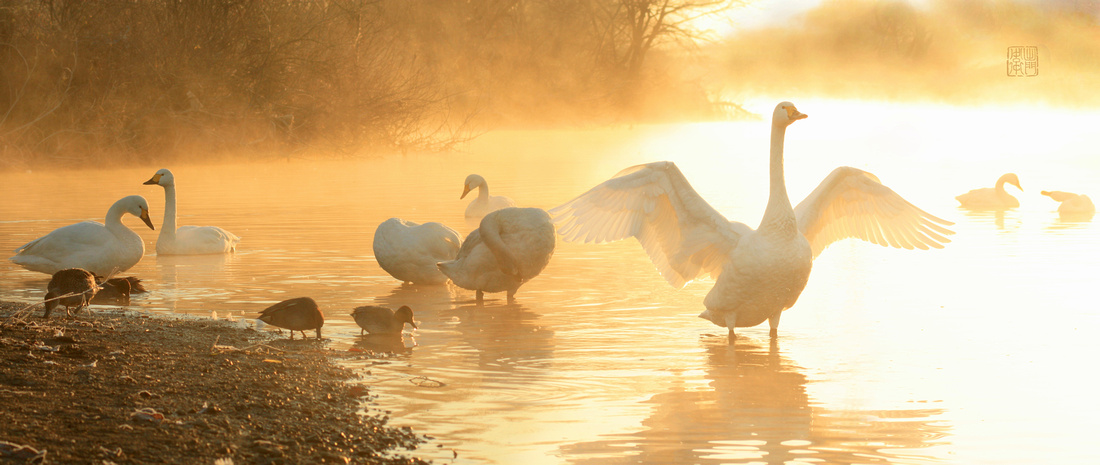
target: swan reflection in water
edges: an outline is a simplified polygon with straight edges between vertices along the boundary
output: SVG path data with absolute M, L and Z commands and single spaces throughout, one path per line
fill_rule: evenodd
M 915 449 L 947 444 L 950 427 L 938 417 L 944 413 L 944 409 L 869 410 L 833 410 L 814 404 L 806 391 L 807 379 L 800 368 L 781 355 L 774 337 L 769 345 L 747 338 L 739 338 L 734 345 L 726 345 L 722 337 L 703 340 L 706 352 L 705 375 L 710 389 L 700 389 L 678 376 L 671 391 L 654 395 L 647 402 L 652 405 L 652 413 L 642 423 L 643 430 L 632 434 L 566 446 L 562 448 L 571 463 L 594 464 L 766 463 L 892 463 L 900 457 L 912 457 Z

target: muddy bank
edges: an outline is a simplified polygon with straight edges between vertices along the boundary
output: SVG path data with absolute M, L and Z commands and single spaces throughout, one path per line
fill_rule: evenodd
M 293 342 L 225 322 L 142 315 L 117 311 L 95 311 L 72 318 L 41 319 L 41 305 L 32 316 L 20 319 L 12 315 L 25 305 L 0 302 L 0 442 L 0 463 L 210 464 L 229 457 L 236 464 L 359 463 L 408 464 L 428 463 L 415 457 L 415 448 L 425 440 L 406 428 L 389 428 L 385 417 L 359 414 L 359 404 L 369 393 L 344 381 L 356 375 L 334 364 L 323 346 L 315 340 Z

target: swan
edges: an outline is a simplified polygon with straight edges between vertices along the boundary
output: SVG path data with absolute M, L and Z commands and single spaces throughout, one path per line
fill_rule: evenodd
M 1006 183 L 1011 184 L 1023 191 L 1016 173 L 1008 173 L 1003 175 L 998 179 L 994 188 L 981 188 L 972 190 L 964 194 L 955 197 L 964 208 L 980 210 L 994 210 L 1014 208 L 1019 207 L 1019 201 L 1014 197 L 1006 192 L 1004 186 Z
M 402 305 L 396 312 L 387 307 L 375 306 L 363 306 L 355 308 L 352 313 L 353 319 L 361 329 L 361 336 L 364 332 L 374 335 L 397 335 L 401 333 L 405 323 L 410 324 L 414 329 L 418 328 L 413 319 L 413 313 L 410 307 Z
M 503 196 L 490 196 L 487 183 L 482 176 L 475 174 L 470 174 L 465 180 L 463 193 L 461 194 L 460 199 L 464 198 L 468 193 L 474 189 L 478 189 L 478 196 L 466 207 L 465 216 L 469 218 L 481 218 L 491 212 L 505 208 L 517 206 L 511 198 Z
M 163 224 L 156 245 L 158 255 L 220 254 L 233 252 L 241 238 L 226 230 L 215 226 L 181 226 L 176 229 L 176 195 L 174 177 L 171 171 L 167 169 L 159 169 L 153 177 L 142 184 L 149 185 L 158 185 L 164 188 L 165 194 L 165 210 Z
M 59 271 L 53 275 L 47 286 L 47 293 L 44 298 L 45 306 L 43 318 L 48 318 L 52 312 L 59 304 L 66 307 L 66 315 L 71 317 L 70 307 L 76 307 L 77 314 L 87 306 L 97 293 L 98 286 L 92 273 L 83 269 L 72 268 Z
M 305 330 L 316 330 L 317 339 L 321 339 L 321 329 L 324 324 L 324 316 L 317 304 L 311 297 L 301 297 L 282 301 L 263 310 L 257 319 L 267 324 L 290 330 L 290 339 L 293 340 L 294 331 L 300 331 L 305 340 Z
M 555 233 L 549 214 L 543 209 L 510 207 L 490 213 L 483 218 L 479 226 L 466 237 L 455 260 L 439 263 L 438 268 L 456 285 L 465 289 L 476 291 L 477 302 L 482 302 L 484 292 L 507 292 L 508 302 L 514 301 L 514 295 L 521 285 L 538 275 L 548 264 L 555 248 Z
M 440 272 L 436 263 L 454 259 L 458 253 L 461 239 L 456 231 L 440 223 L 432 222 L 421 224 L 396 218 L 390 218 L 380 224 L 376 229 L 373 242 L 373 252 L 380 267 L 395 278 L 407 283 L 428 284 L 444 284 L 448 278 Z
M 133 194 L 118 200 L 108 210 L 103 224 L 92 221 L 86 221 L 59 228 L 16 249 L 16 255 L 9 258 L 12 262 L 29 270 L 50 274 L 69 268 L 80 268 L 96 274 L 105 276 L 124 271 L 138 263 L 144 254 L 144 245 L 141 237 L 123 224 L 120 218 L 127 213 L 138 217 L 151 229 L 155 229 L 149 217 L 149 208 L 145 198 Z
M 920 210 L 880 182 L 873 174 L 851 167 L 838 167 L 794 209 L 786 191 L 783 167 L 783 147 L 786 128 L 794 122 L 808 117 L 789 102 L 780 102 L 772 114 L 770 160 L 770 195 L 763 217 L 756 231 L 744 224 L 727 220 L 699 196 L 673 162 L 656 162 L 629 168 L 572 200 L 550 210 L 564 240 L 602 243 L 632 237 L 637 238 L 664 278 L 677 289 L 706 273 L 717 279 L 703 301 L 705 309 L 699 316 L 729 330 L 730 343 L 735 339 L 734 327 L 751 327 L 768 320 L 775 338 L 781 313 L 794 304 L 807 283 L 813 259 L 831 243 L 852 236 L 878 244 L 909 249 L 942 248 L 951 231 L 939 225 L 953 224 Z
M 1095 214 L 1095 207 L 1088 195 L 1070 193 L 1061 191 L 1041 191 L 1041 194 L 1047 196 L 1060 203 L 1058 210 L 1060 217 L 1066 218 L 1081 217 L 1090 217 Z

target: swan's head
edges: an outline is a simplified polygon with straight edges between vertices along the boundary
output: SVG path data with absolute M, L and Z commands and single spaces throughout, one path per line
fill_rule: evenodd
M 773 113 L 773 124 L 781 127 L 785 127 L 798 120 L 807 118 L 809 116 L 800 112 L 799 112 L 793 103 L 785 101 L 777 105 Z
M 149 207 L 147 201 L 142 196 L 136 195 L 131 195 L 119 200 L 116 204 L 122 207 L 124 211 L 140 218 L 150 229 L 155 230 L 150 218 L 149 211 Z
M 407 323 L 411 325 L 414 329 L 418 329 L 417 325 L 413 322 L 413 313 L 410 307 L 406 306 L 402 306 L 396 311 L 395 311 L 394 315 L 398 322 Z
M 465 180 L 463 193 L 461 194 L 460 199 L 464 198 L 469 192 L 473 190 L 486 184 L 485 180 L 482 176 L 475 174 L 470 174 Z
M 174 185 L 174 177 L 170 170 L 166 169 L 159 169 L 151 179 L 143 183 L 145 185 L 158 185 L 166 187 Z
M 1015 186 L 1023 192 L 1023 190 L 1018 177 L 1015 173 L 1008 173 L 1001 176 L 998 180 L 999 184 L 1003 183 L 1010 184 Z

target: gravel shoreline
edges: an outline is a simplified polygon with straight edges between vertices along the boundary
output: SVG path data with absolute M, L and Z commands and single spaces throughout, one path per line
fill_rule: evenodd
M 429 463 L 410 454 L 427 439 L 406 428 L 389 427 L 385 416 L 362 414 L 359 403 L 370 395 L 362 387 L 345 382 L 357 375 L 331 361 L 329 352 L 316 340 L 290 341 L 223 321 L 148 315 L 120 310 L 94 310 L 72 318 L 41 319 L 41 306 L 35 307 L 33 315 L 20 318 L 23 304 L 0 301 L 0 463 L 189 464 L 273 464 L 335 463 L 420 464 Z

